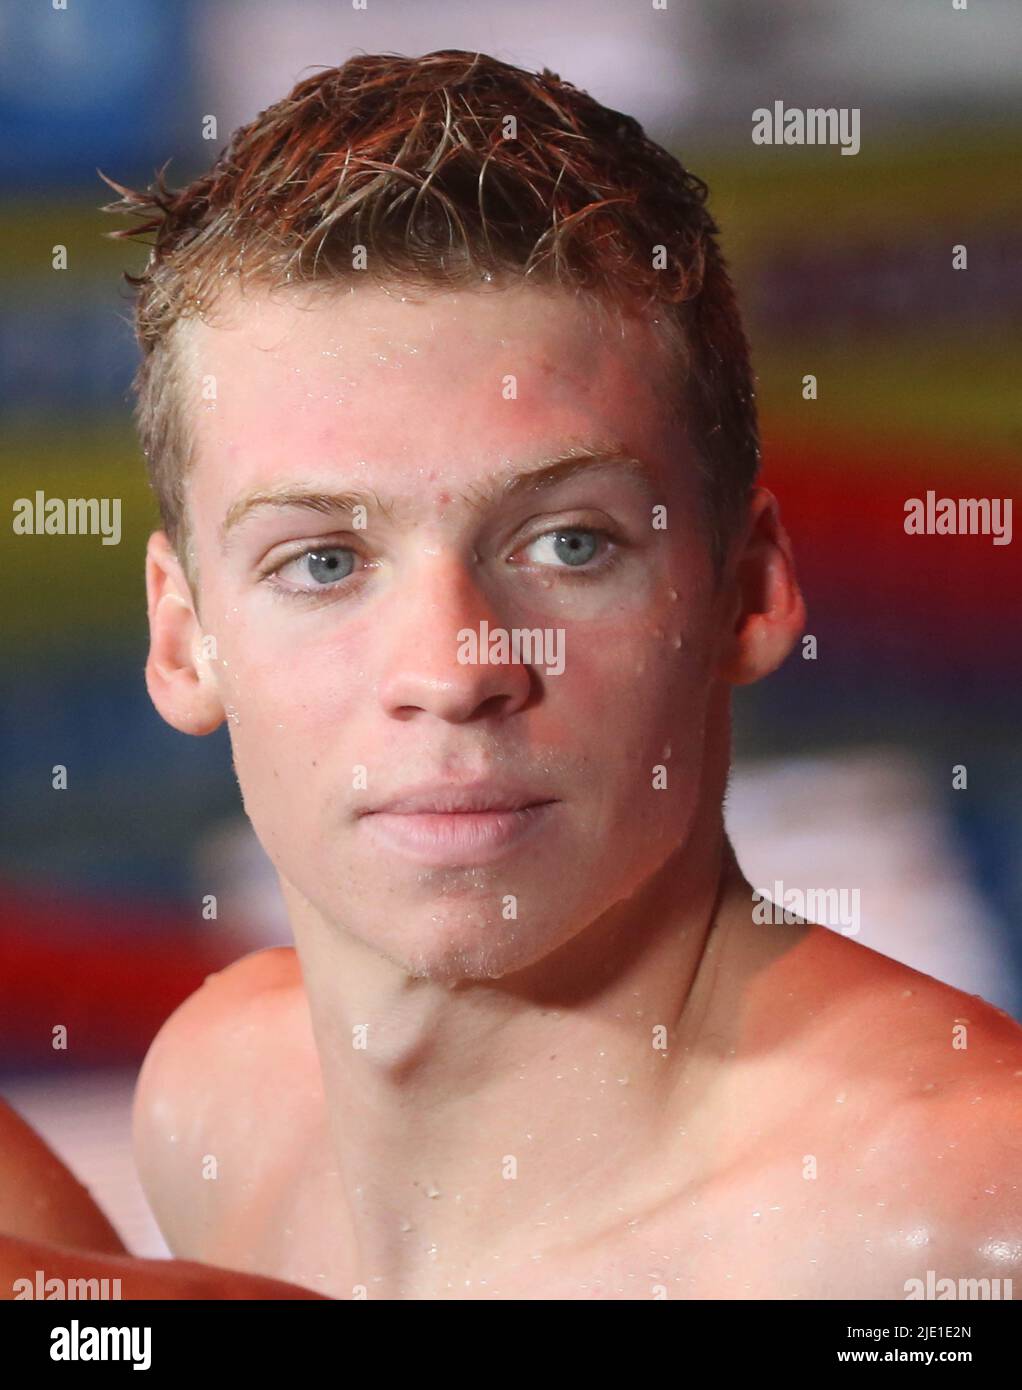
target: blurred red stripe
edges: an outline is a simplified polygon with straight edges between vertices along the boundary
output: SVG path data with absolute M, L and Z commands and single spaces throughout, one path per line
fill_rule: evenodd
M 122 900 L 102 904 L 6 887 L 0 894 L 0 1031 L 6 1061 L 67 1061 L 71 1066 L 140 1058 L 165 1018 L 212 973 L 230 962 L 238 951 L 214 940 L 202 941 L 193 924 L 164 908 L 143 903 L 129 909 Z M 67 1027 L 67 1052 L 53 1049 L 53 1031 L 58 1024 Z M 109 922 L 117 918 L 117 930 L 111 933 Z
M 851 612 L 867 623 L 892 607 L 915 618 L 939 617 L 956 638 L 973 642 L 984 634 L 1003 644 L 1003 621 L 1010 609 L 1013 616 L 1022 586 L 1022 555 L 1019 544 L 994 545 L 992 535 L 908 535 L 904 529 L 906 500 L 933 490 L 937 497 L 1003 498 L 1011 496 L 1019 461 L 989 454 L 966 467 L 955 454 L 870 448 L 870 459 L 863 464 L 863 447 L 807 447 L 803 441 L 787 441 L 774 437 L 764 459 L 763 483 L 776 493 L 794 546 L 799 573 L 808 590 L 845 596 Z

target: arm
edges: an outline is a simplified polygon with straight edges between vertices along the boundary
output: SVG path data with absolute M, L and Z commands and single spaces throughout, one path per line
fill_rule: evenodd
M 34 1286 L 36 1270 L 42 1271 L 44 1278 L 76 1279 L 120 1279 L 121 1299 L 194 1300 L 323 1300 L 323 1295 L 280 1281 L 182 1260 L 139 1259 L 125 1255 L 113 1255 L 0 1235 L 0 1301 L 17 1299 L 19 1291 L 16 1281 L 26 1279 Z
M 43 1271 L 44 1278 L 77 1279 L 119 1278 L 124 1299 L 322 1299 L 322 1295 L 279 1281 L 188 1261 L 133 1258 L 85 1187 L 20 1116 L 0 1100 L 0 1302 L 17 1298 L 16 1280 L 27 1279 L 34 1285 L 36 1269 Z
M 112 1254 L 127 1254 L 126 1248 L 113 1227 L 86 1189 L 37 1133 L 6 1102 L 0 1101 L 0 1233 L 25 1240 L 57 1243 Z

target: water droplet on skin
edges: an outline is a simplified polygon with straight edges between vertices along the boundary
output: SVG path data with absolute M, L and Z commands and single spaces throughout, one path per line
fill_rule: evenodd
M 1001 1239 L 991 1239 L 983 1244 L 980 1248 L 980 1254 L 986 1258 L 1002 1264 L 1012 1263 L 1018 1260 L 1022 1251 L 1022 1246 L 1016 1241 Z

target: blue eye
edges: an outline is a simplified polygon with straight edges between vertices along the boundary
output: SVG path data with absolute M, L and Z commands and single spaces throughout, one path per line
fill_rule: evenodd
M 347 547 L 327 547 L 321 549 L 308 551 L 297 559 L 305 562 L 307 575 L 319 585 L 327 585 L 349 576 L 354 568 L 355 553 Z
M 339 593 L 348 588 L 345 583 L 357 569 L 365 568 L 362 555 L 356 548 L 342 545 L 313 544 L 265 574 L 264 578 L 278 594 L 296 597 L 322 594 L 335 590 Z
M 553 554 L 557 562 L 571 568 L 581 568 L 593 559 L 599 548 L 599 543 L 603 533 L 581 528 L 565 528 L 549 532 L 533 541 L 526 549 L 526 554 L 538 547 L 545 547 L 545 554 Z M 547 564 L 552 562 L 542 557 L 542 553 L 532 557 L 536 563 Z

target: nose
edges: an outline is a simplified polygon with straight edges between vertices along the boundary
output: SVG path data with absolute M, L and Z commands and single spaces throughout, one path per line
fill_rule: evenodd
M 380 698 L 388 715 L 403 720 L 425 712 L 450 723 L 463 723 L 478 719 L 506 717 L 525 706 L 536 685 L 536 676 L 526 664 L 494 664 L 478 659 L 486 655 L 487 645 L 479 635 L 499 626 L 499 620 L 467 564 L 456 557 L 433 555 L 418 568 L 407 592 L 395 596 L 386 620 L 391 630 L 380 688 Z M 475 641 L 465 639 L 468 632 L 475 633 Z

